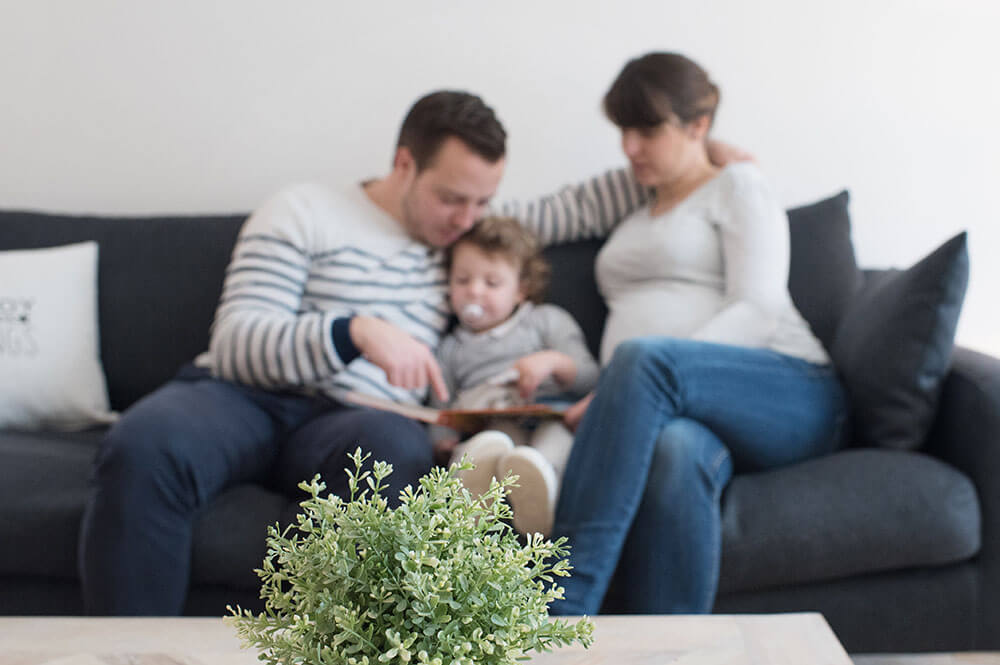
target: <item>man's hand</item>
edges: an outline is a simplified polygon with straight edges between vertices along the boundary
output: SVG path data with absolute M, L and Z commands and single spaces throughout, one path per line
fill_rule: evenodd
M 593 391 L 586 396 L 574 404 L 566 410 L 563 420 L 566 425 L 571 431 L 575 432 L 595 394 Z
M 756 161 L 754 156 L 750 153 L 738 147 L 710 138 L 707 142 L 707 149 L 709 158 L 712 164 L 716 166 L 723 167 L 734 162 L 751 162 Z
M 365 315 L 355 315 L 350 324 L 350 336 L 355 345 L 367 360 L 384 370 L 390 384 L 409 390 L 422 389 L 429 383 L 437 398 L 446 403 L 449 398 L 448 390 L 439 366 L 430 348 L 399 328 L 379 318 Z
M 561 352 L 549 350 L 530 354 L 519 359 L 512 367 L 518 371 L 518 390 L 522 399 L 529 400 L 533 397 L 539 386 L 548 377 L 553 376 L 562 387 L 572 383 L 575 378 L 576 371 L 575 364 L 570 356 Z

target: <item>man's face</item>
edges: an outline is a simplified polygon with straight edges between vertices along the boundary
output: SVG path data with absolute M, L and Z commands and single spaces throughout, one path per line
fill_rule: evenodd
M 422 171 L 417 173 L 414 165 L 402 198 L 403 225 L 413 237 L 433 247 L 444 247 L 451 244 L 474 224 L 475 220 L 482 216 L 501 179 L 505 163 L 503 159 L 491 163 L 471 150 L 459 139 L 451 137 L 443 142 L 435 155 Z

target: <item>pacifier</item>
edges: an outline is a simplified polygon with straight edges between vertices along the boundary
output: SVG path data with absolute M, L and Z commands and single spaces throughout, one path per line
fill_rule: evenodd
M 475 321 L 481 319 L 485 313 L 484 309 L 481 305 L 474 303 L 469 303 L 461 309 L 461 318 L 464 320 Z

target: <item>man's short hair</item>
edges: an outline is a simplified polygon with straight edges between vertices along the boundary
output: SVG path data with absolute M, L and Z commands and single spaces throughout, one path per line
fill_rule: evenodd
M 506 132 L 492 109 L 484 103 L 479 96 L 460 91 L 437 91 L 420 98 L 410 109 L 401 127 L 397 147 L 407 147 L 414 159 L 419 172 L 431 164 L 442 143 L 449 137 L 458 138 L 471 150 L 490 163 L 498 162 L 505 154 Z

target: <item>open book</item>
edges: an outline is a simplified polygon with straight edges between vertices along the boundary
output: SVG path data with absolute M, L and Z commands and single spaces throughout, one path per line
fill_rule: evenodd
M 497 417 L 526 418 L 563 418 L 564 411 L 542 404 L 533 404 L 495 409 L 438 409 L 424 406 L 400 404 L 391 400 L 351 391 L 337 395 L 342 401 L 356 405 L 370 407 L 392 412 L 417 420 L 432 424 L 442 425 L 464 431 L 475 431 L 483 428 L 488 420 Z

